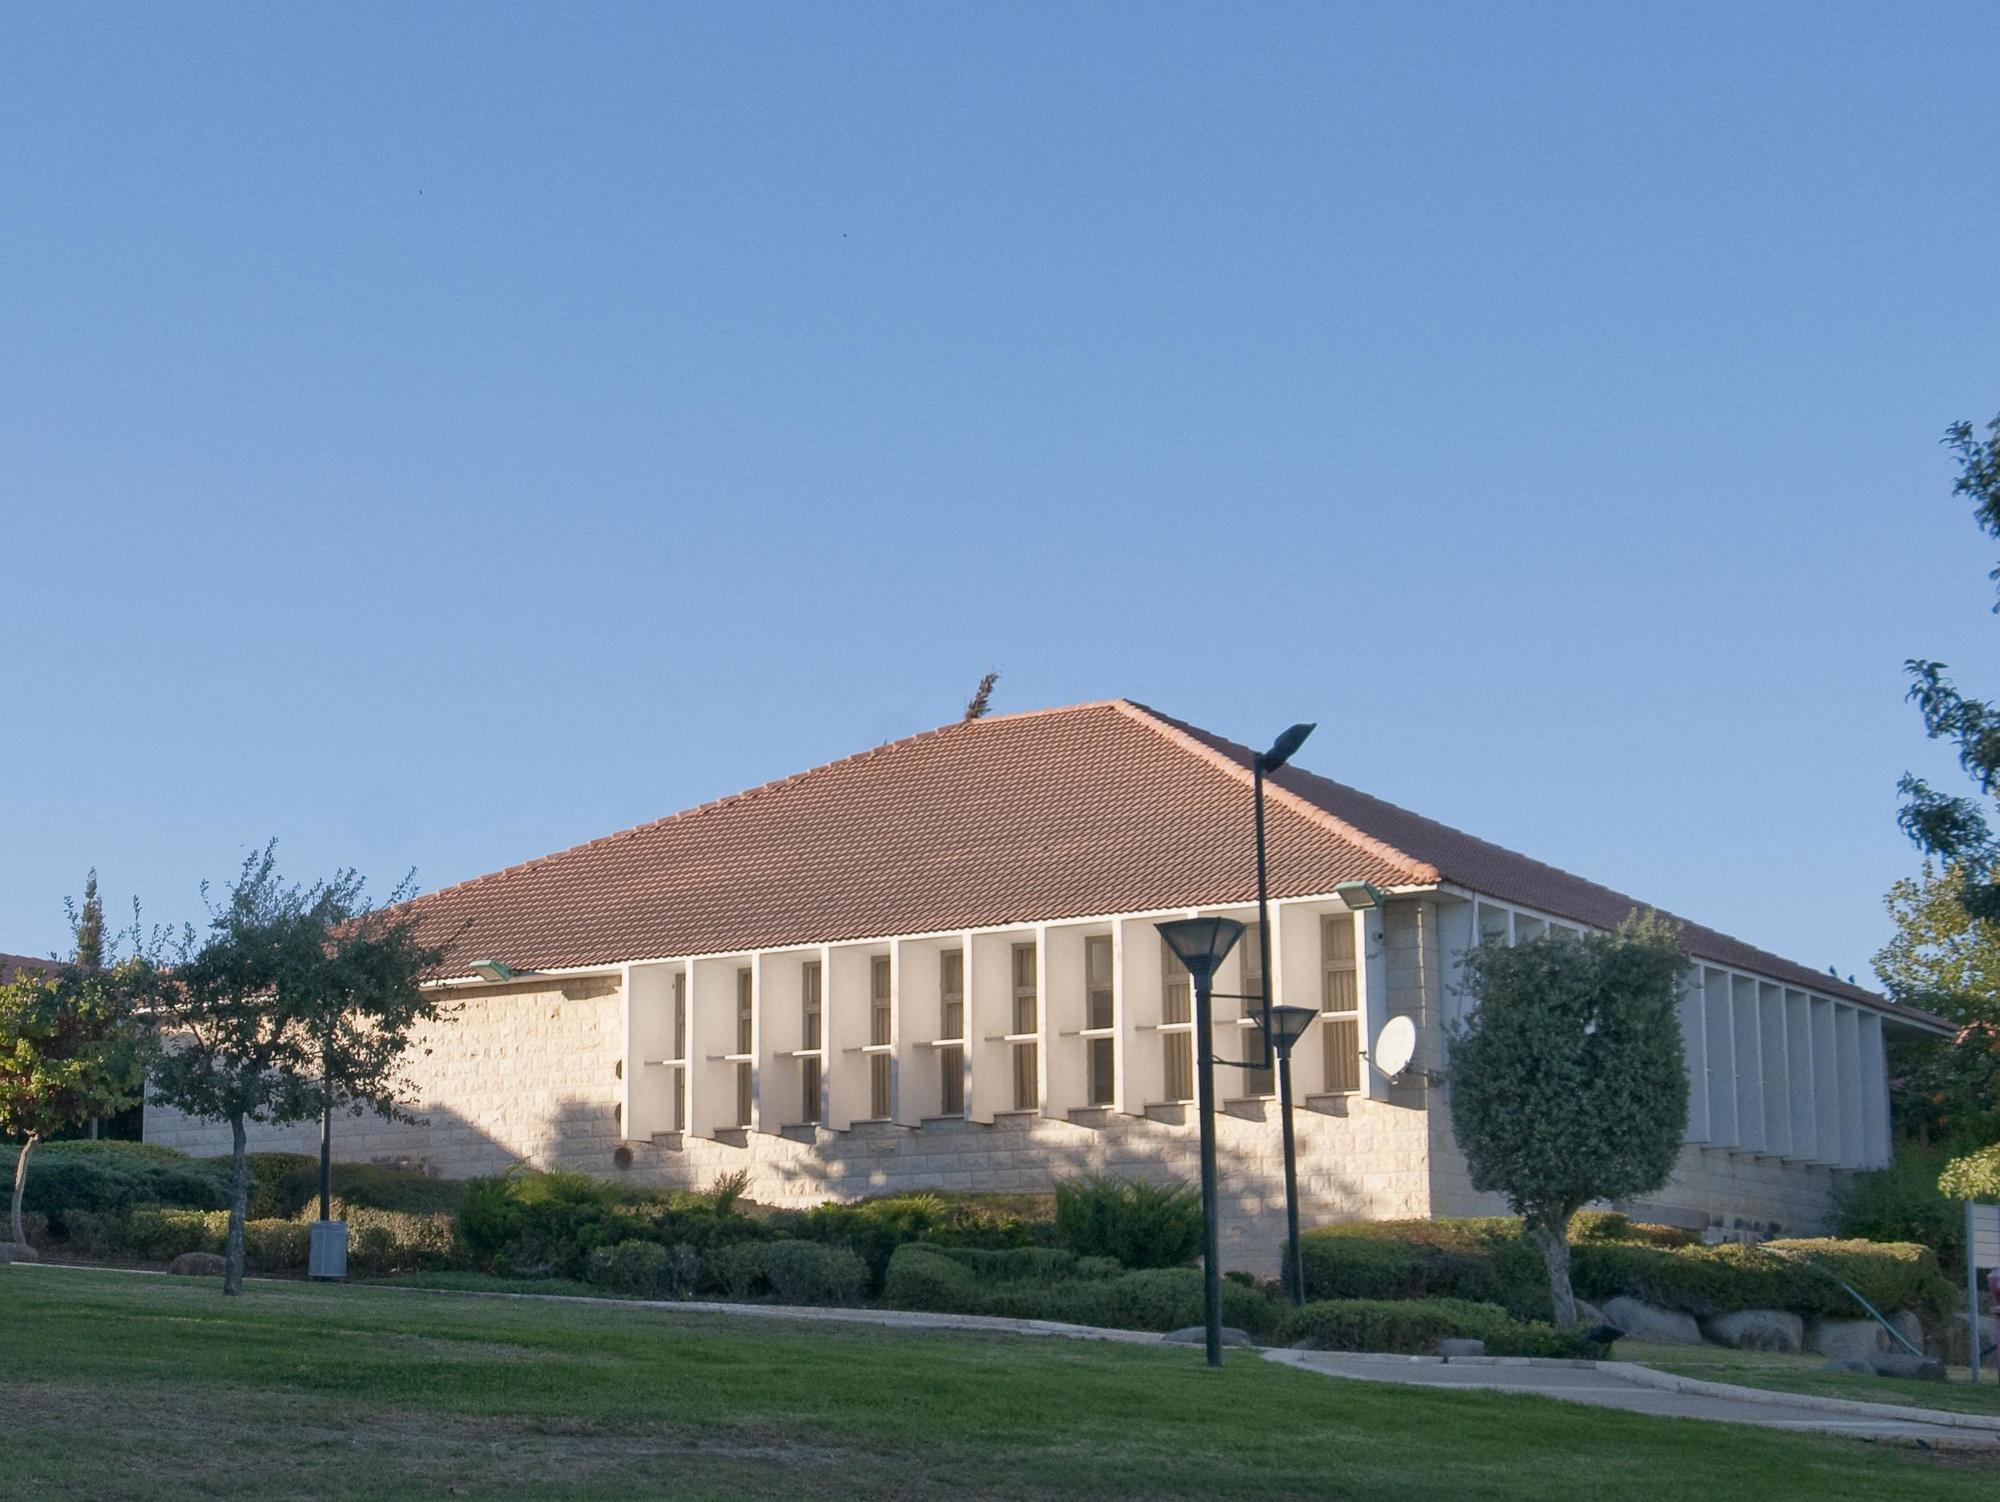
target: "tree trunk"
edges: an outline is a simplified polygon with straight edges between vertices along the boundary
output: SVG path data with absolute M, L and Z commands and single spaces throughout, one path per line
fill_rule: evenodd
M 233 1143 L 232 1184 L 225 1251 L 224 1294 L 234 1295 L 240 1292 L 245 1266 L 245 1227 L 249 1181 L 247 1154 L 247 1130 L 244 1116 L 239 1113 L 231 1117 Z
M 23 1209 L 24 1195 L 30 1155 L 38 1140 L 38 1135 L 31 1133 L 25 1137 L 18 1154 L 13 1185 L 11 1208 L 11 1238 L 15 1243 L 26 1244 L 24 1229 Z
M 1578 1317 L 1570 1270 L 1570 1247 L 1567 1237 L 1569 1216 L 1563 1216 L 1558 1223 L 1553 1217 L 1532 1219 L 1528 1227 L 1545 1265 L 1556 1326 L 1565 1328 L 1576 1325 Z

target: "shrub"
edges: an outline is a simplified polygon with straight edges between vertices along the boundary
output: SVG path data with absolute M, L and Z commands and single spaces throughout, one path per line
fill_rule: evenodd
M 245 1261 L 250 1270 L 261 1273 L 286 1272 L 305 1268 L 308 1262 L 310 1227 L 295 1220 L 271 1218 L 245 1221 Z
M 380 1210 L 336 1204 L 335 1214 L 349 1225 L 349 1270 L 364 1276 L 450 1270 L 465 1267 L 469 1261 L 452 1216 Z M 302 1223 L 296 1223 L 303 1232 L 310 1229 Z
M 586 1280 L 593 1284 L 635 1296 L 654 1297 L 666 1281 L 669 1253 L 664 1246 L 649 1241 L 627 1240 L 614 1246 L 595 1248 L 586 1260 Z
M 289 1152 L 259 1152 L 245 1154 L 250 1176 L 247 1215 L 253 1219 L 293 1218 L 301 1214 L 317 1191 L 318 1161 L 316 1157 Z M 232 1167 L 230 1157 L 205 1160 L 219 1165 L 226 1182 Z
M 1546 1318 L 1550 1312 L 1546 1275 L 1538 1252 L 1522 1235 L 1520 1222 L 1510 1217 L 1474 1220 L 1353 1222 L 1315 1228 L 1300 1238 L 1308 1299 L 1403 1299 L 1439 1297 L 1502 1305 L 1520 1318 Z
M 1055 1189 L 1055 1230 L 1058 1246 L 1082 1256 L 1108 1257 L 1129 1268 L 1150 1269 L 1180 1267 L 1192 1262 L 1201 1249 L 1202 1223 L 1200 1200 L 1196 1189 L 1181 1182 L 1161 1184 L 1103 1176 L 1088 1176 L 1059 1182 Z
M 1321 1300 L 1285 1313 L 1277 1325 L 1277 1337 L 1289 1344 L 1309 1344 L 1319 1349 L 1414 1354 L 1433 1352 L 1441 1339 L 1474 1338 L 1485 1341 L 1488 1354 L 1574 1357 L 1598 1353 L 1580 1336 L 1543 1323 L 1517 1320 L 1495 1304 L 1440 1298 L 1395 1301 L 1375 1300 Z
M 930 1312 L 979 1312 L 980 1285 L 972 1269 L 943 1250 L 914 1243 L 898 1248 L 890 1260 L 884 1283 L 884 1301 L 894 1308 Z
M 1943 1308 L 1951 1294 L 1929 1249 L 1917 1245 L 1825 1240 L 1776 1241 L 1757 1246 L 1730 1244 L 1665 1248 L 1634 1244 L 1587 1245 L 1575 1250 L 1575 1277 L 1579 1295 L 1598 1301 L 1624 1294 L 1700 1317 L 1753 1308 L 1783 1309 L 1803 1315 L 1855 1317 L 1861 1312 L 1840 1285 L 1844 1280 L 1882 1311 Z
M 857 1303 L 868 1281 L 867 1267 L 854 1252 L 806 1241 L 779 1240 L 723 1247 L 712 1254 L 704 1268 L 706 1277 L 735 1299 L 771 1298 L 783 1304 L 840 1305 Z
M 1016 1215 L 984 1207 L 969 1199 L 949 1200 L 933 1193 L 915 1193 L 841 1204 L 824 1204 L 802 1214 L 774 1216 L 770 1224 L 792 1237 L 845 1248 L 859 1255 L 868 1267 L 870 1291 L 880 1292 L 890 1258 L 898 1247 L 912 1242 L 993 1249 L 1027 1247 L 1033 1242 L 1030 1230 Z
M 50 1225 L 48 1217 L 42 1214 L 24 1211 L 22 1217 L 22 1229 L 27 1242 L 31 1246 L 38 1246 L 46 1241 Z
M 72 1210 L 63 1215 L 60 1228 L 62 1238 L 68 1249 L 79 1255 L 101 1257 L 114 1255 L 125 1250 L 130 1239 L 126 1218 L 112 1213 Z
M 1081 1257 L 1064 1249 L 1029 1246 L 1002 1250 L 946 1246 L 934 1249 L 972 1271 L 982 1281 L 1044 1283 L 1097 1279 L 1118 1276 L 1125 1269 L 1108 1257 Z
M 1939 1155 L 1908 1144 L 1898 1149 L 1890 1168 L 1856 1174 L 1837 1201 L 1835 1229 L 1842 1238 L 1929 1245 L 1944 1267 L 1960 1268 L 1964 1261 L 1964 1212 L 1960 1202 L 1947 1198 L 1938 1185 L 1943 1162 Z
M 24 1207 L 56 1219 L 71 1210 L 122 1214 L 143 1205 L 198 1209 L 223 1209 L 228 1203 L 228 1170 L 158 1146 L 118 1141 L 64 1141 L 39 1145 L 32 1156 Z M 0 1171 L 10 1183 L 18 1150 L 0 1147 Z
M 227 1229 L 227 1212 L 150 1208 L 133 1211 L 128 1223 L 128 1249 L 142 1260 L 165 1262 L 185 1252 L 222 1252 Z

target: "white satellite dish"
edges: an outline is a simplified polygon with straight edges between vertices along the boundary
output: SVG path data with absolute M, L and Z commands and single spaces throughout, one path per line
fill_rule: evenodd
M 1416 1028 L 1408 1016 L 1391 1017 L 1378 1034 L 1373 1048 L 1373 1060 L 1376 1068 L 1386 1075 L 1399 1076 L 1407 1070 L 1414 1056 L 1417 1040 Z

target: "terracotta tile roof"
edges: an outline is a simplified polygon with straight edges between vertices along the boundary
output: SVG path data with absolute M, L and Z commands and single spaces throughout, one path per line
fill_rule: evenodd
M 558 969 L 641 959 L 1249 900 L 1255 897 L 1247 749 L 1127 701 L 1109 701 L 955 723 L 416 899 L 425 932 L 449 947 L 451 974 L 475 957 L 496 956 L 518 969 Z M 1642 903 L 1307 772 L 1280 772 L 1267 808 L 1273 896 L 1313 894 L 1354 879 L 1389 887 L 1451 882 L 1592 926 L 1612 926 Z M 1883 1007 L 1879 996 L 1691 924 L 1685 938 L 1692 955 Z

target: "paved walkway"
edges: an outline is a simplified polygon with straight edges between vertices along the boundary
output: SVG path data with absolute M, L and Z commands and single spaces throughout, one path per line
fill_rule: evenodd
M 1661 1417 L 1689 1418 L 1936 1447 L 2000 1449 L 2000 1419 L 1842 1399 L 1820 1398 L 1681 1378 L 1624 1363 L 1418 1358 L 1272 1349 L 1263 1353 L 1267 1360 L 1334 1377 L 1444 1389 L 1516 1392 Z

